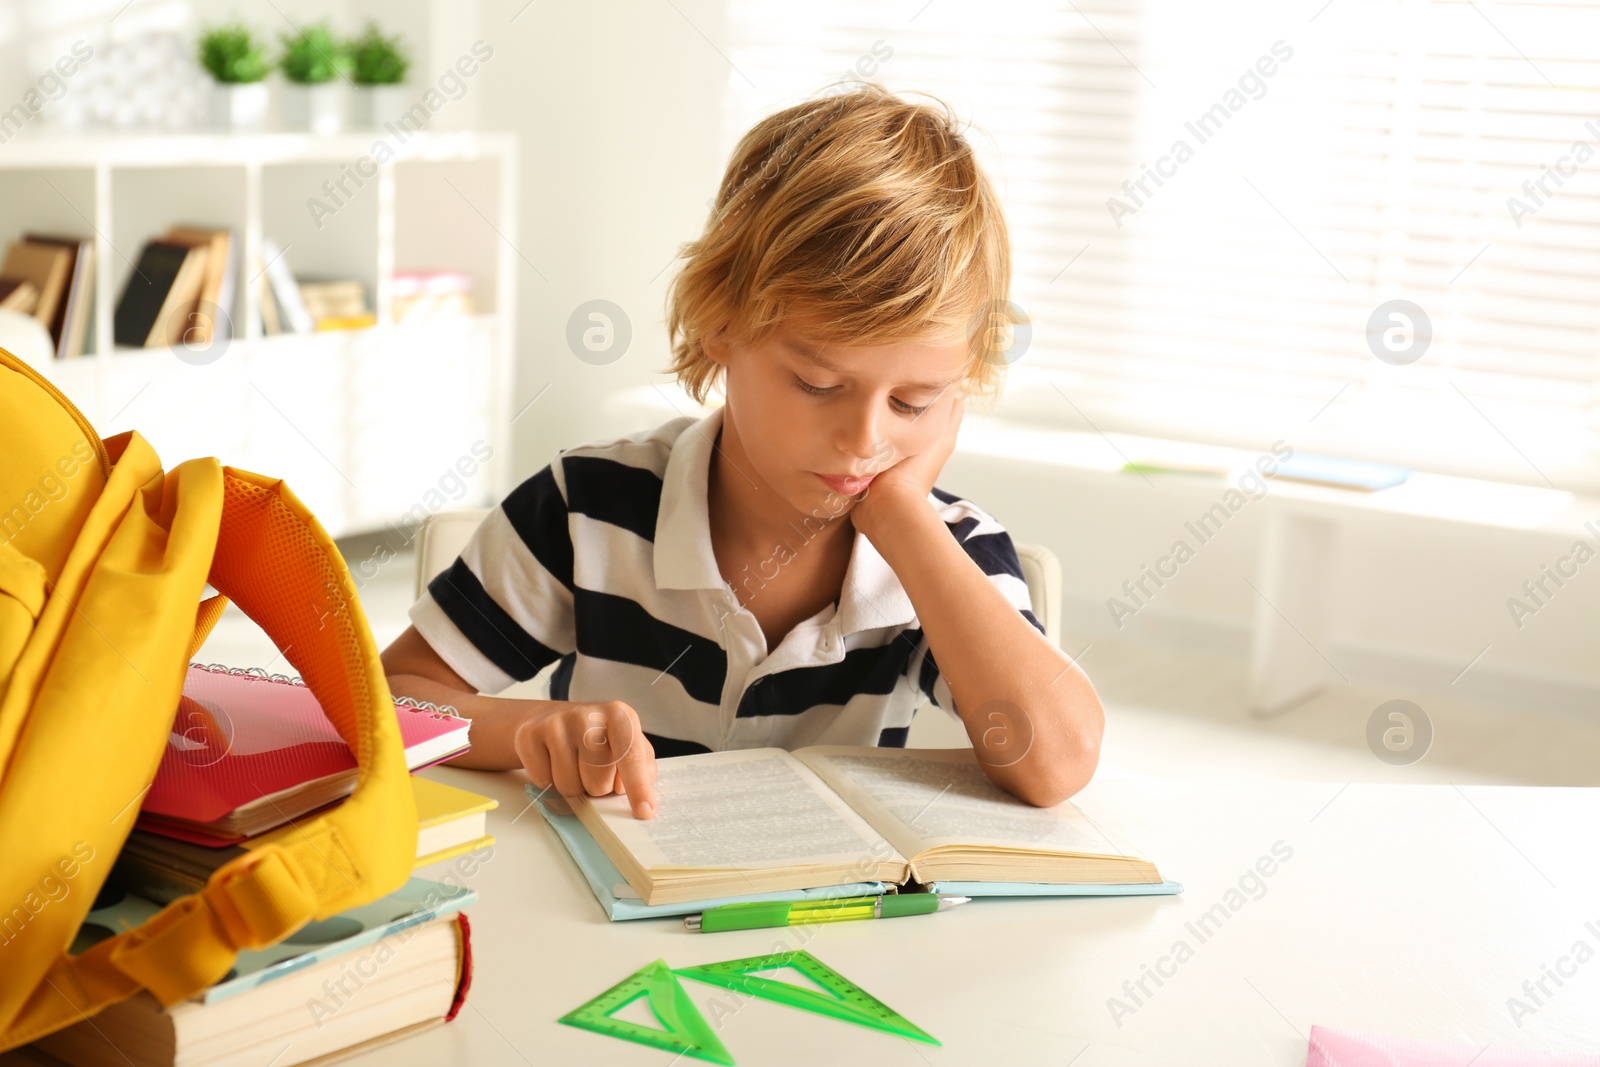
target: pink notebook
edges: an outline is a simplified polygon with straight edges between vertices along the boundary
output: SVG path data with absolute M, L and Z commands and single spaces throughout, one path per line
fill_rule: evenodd
M 1331 1029 L 1313 1025 L 1306 1063 L 1307 1067 L 1469 1067 L 1559 1067 L 1600 1067 L 1600 1054 L 1566 1053 L 1474 1047 Z
M 354 757 L 307 687 L 298 680 L 246 670 L 191 664 L 184 686 L 184 703 L 178 712 L 152 786 L 143 801 L 138 827 L 204 844 L 221 845 L 271 829 L 351 794 L 358 775 Z M 408 767 L 414 771 L 466 751 L 470 721 L 402 698 L 395 704 Z

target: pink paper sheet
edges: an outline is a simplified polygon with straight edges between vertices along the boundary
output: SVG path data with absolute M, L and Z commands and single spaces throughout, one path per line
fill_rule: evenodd
M 1331 1029 L 1313 1025 L 1305 1067 L 1470 1067 L 1600 1067 L 1600 1053 L 1554 1053 L 1541 1051 L 1487 1048 L 1439 1043 L 1407 1038 Z

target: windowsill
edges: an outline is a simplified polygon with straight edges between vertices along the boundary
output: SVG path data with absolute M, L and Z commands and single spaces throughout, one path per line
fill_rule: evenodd
M 1570 498 L 1600 502 L 1600 456 L 1570 456 L 1541 458 L 1538 466 L 1475 405 L 1465 399 L 1461 407 L 1481 422 L 1481 440 L 1455 447 L 1417 423 L 1401 431 L 1382 423 L 1367 431 L 1351 423 L 1333 427 L 1340 410 L 1332 405 L 1343 389 L 1315 412 L 1311 403 L 1296 415 L 1286 404 L 1281 429 L 1225 432 L 1217 427 L 1235 427 L 1226 414 L 1216 413 L 1216 427 L 1191 424 L 1178 415 L 1173 422 L 1135 422 L 1147 436 L 1134 432 L 1110 432 L 1112 440 L 1158 441 L 1178 452 L 1242 454 L 1231 442 L 1259 438 L 1261 451 L 1280 438 L 1301 454 L 1315 454 L 1406 466 L 1415 471 L 1476 485 L 1518 487 L 1568 493 Z M 996 417 L 1019 428 L 1081 433 L 1094 436 L 1109 423 L 1080 408 L 1062 388 L 1057 376 L 1037 366 L 1019 365 L 1008 370 L 1005 390 L 995 408 Z M 1256 425 L 1256 413 L 1242 409 L 1237 414 L 1237 426 Z M 1401 432 L 1404 438 L 1385 443 L 1392 432 Z
M 1167 486 L 1215 497 L 1238 485 L 1239 479 L 1253 469 L 1259 454 L 1219 446 L 1117 433 L 1106 434 L 1046 429 L 1009 419 L 970 415 L 964 421 L 958 455 L 1049 465 L 1087 479 Z M 1308 511 L 1360 511 L 1553 533 L 1580 533 L 1587 519 L 1600 518 L 1600 500 L 1561 490 L 1413 471 L 1404 483 L 1375 493 L 1269 478 L 1269 495 Z M 1227 467 L 1226 474 L 1124 472 L 1121 467 L 1128 461 L 1179 467 L 1212 465 Z

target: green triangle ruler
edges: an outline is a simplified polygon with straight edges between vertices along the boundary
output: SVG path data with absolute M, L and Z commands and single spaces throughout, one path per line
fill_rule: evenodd
M 687 1055 L 719 1064 L 734 1065 L 734 1060 L 686 994 L 664 960 L 657 960 L 558 1020 L 561 1023 L 664 1050 Z M 612 1018 L 612 1014 L 641 997 L 647 998 L 649 1006 L 664 1029 L 657 1029 L 627 1020 Z
M 677 975 L 797 1008 L 935 1045 L 940 1042 L 806 951 L 796 951 L 675 969 Z M 828 993 L 801 988 L 783 981 L 760 977 L 751 973 L 789 967 L 809 978 Z

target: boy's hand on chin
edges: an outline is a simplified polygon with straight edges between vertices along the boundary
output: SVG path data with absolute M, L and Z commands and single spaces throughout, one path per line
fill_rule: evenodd
M 964 412 L 964 398 L 958 394 L 949 404 L 933 407 L 922 418 L 943 421 L 928 447 L 896 462 L 879 473 L 858 499 L 850 514 L 853 525 L 871 540 L 875 524 L 893 520 L 887 516 L 909 504 L 925 506 L 926 499 L 954 449 Z

